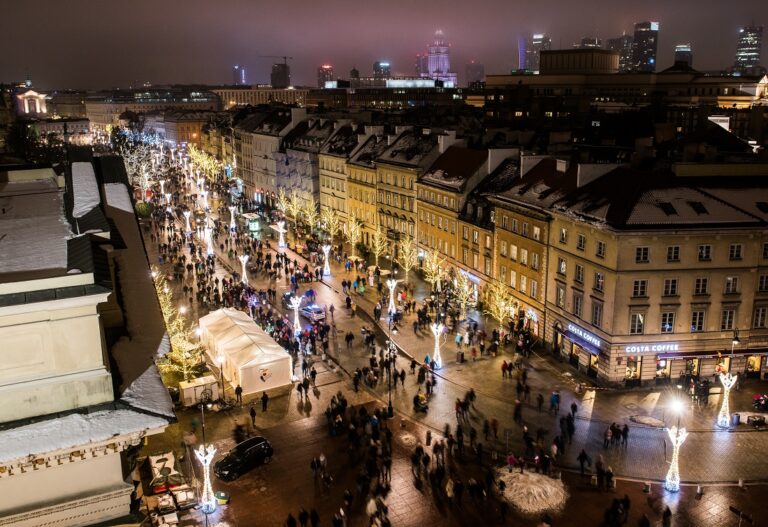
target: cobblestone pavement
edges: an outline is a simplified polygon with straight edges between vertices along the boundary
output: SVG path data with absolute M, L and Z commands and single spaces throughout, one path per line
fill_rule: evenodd
M 668 425 L 674 423 L 667 406 L 676 395 L 675 390 L 617 391 L 588 390 L 581 394 L 574 393 L 575 382 L 587 380 L 568 366 L 560 364 L 540 349 L 527 363 L 529 383 L 532 387 L 532 401 L 541 392 L 548 401 L 548 395 L 554 388 L 561 392 L 564 413 L 573 400 L 579 405 L 574 442 L 557 462 L 563 467 L 575 468 L 575 455 L 584 447 L 594 458 L 601 453 L 617 475 L 643 479 L 659 480 L 663 478 L 671 452 L 665 429 L 636 424 L 633 418 L 652 418 Z M 449 336 L 443 344 L 444 365 L 427 414 L 414 415 L 411 402 L 418 386 L 414 377 L 409 375 L 404 386 L 397 386 L 392 393 L 393 404 L 398 411 L 436 430 L 442 430 L 445 423 L 456 424 L 453 402 L 473 386 L 479 395 L 470 425 L 480 430 L 485 418 L 496 417 L 501 423 L 499 440 L 491 440 L 487 446 L 500 452 L 522 450 L 522 428 L 512 423 L 512 408 L 516 395 L 514 380 L 502 380 L 500 372 L 501 361 L 513 359 L 510 350 L 505 350 L 496 358 L 483 357 L 476 362 L 456 363 L 454 340 Z M 764 480 L 768 471 L 768 463 L 763 452 L 768 444 L 768 435 L 752 431 L 744 424 L 736 431 L 714 431 L 712 426 L 719 402 L 719 395 L 713 395 L 707 408 L 688 408 L 680 422 L 692 431 L 681 452 L 681 473 L 684 481 L 703 482 L 750 480 Z M 375 288 L 370 288 L 364 297 L 355 295 L 359 316 L 351 317 L 343 307 L 340 280 L 354 276 L 334 262 L 331 275 L 321 283 L 303 284 L 302 291 L 310 287 L 317 293 L 318 305 L 335 305 L 336 345 L 331 354 L 347 373 L 368 364 L 368 354 L 361 344 L 360 329 L 363 325 L 371 327 Z M 401 349 L 419 359 L 432 352 L 433 340 L 431 333 L 414 334 L 411 325 L 412 315 L 406 317 L 395 339 Z M 549 441 L 559 432 L 558 416 L 539 412 L 529 403 L 524 405 L 523 420 L 530 430 L 543 428 Z M 631 428 L 629 448 L 603 450 L 603 431 L 612 422 L 629 424 Z M 732 394 L 731 409 L 747 414 L 752 393 L 763 387 L 757 380 Z M 427 286 L 412 273 L 409 281 L 417 299 L 427 295 Z M 219 272 L 223 274 L 240 267 L 220 254 Z M 349 352 L 341 342 L 346 331 L 353 331 L 356 337 L 353 349 Z M 387 386 L 385 381 L 369 391 L 386 402 Z M 250 284 L 258 288 L 270 286 L 265 276 L 250 276 Z M 347 376 L 338 380 L 348 393 L 352 385 Z M 408 369 L 409 357 L 398 358 L 398 368 Z M 477 312 L 468 315 L 482 326 L 486 323 Z M 277 280 L 278 297 L 288 287 L 283 281 Z M 284 251 L 302 265 L 305 260 L 290 250 Z M 387 327 L 380 321 L 381 344 Z

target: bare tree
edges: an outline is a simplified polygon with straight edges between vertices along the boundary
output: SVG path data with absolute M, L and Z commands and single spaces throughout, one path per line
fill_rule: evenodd
M 505 284 L 495 279 L 486 290 L 485 313 L 489 315 L 497 321 L 500 329 L 504 327 L 504 323 L 509 319 L 514 302 L 514 300 Z
M 405 283 L 407 286 L 409 272 L 418 264 L 418 249 L 412 238 L 406 236 L 404 241 L 400 243 L 398 257 L 397 261 L 404 271 L 405 273 Z
M 440 283 L 445 274 L 445 260 L 440 257 L 437 251 L 433 250 L 427 250 L 423 266 L 424 266 L 425 280 L 431 284 L 431 290 L 440 292 Z
M 375 265 L 379 266 L 379 257 L 385 253 L 389 245 L 388 241 L 384 233 L 381 228 L 381 224 L 377 223 L 376 228 L 371 238 L 371 250 L 374 255 L 375 259 Z
M 331 244 L 333 244 L 335 238 L 341 229 L 341 220 L 337 210 L 330 207 L 322 207 L 320 215 L 320 222 L 324 229 L 328 234 Z
M 356 251 L 356 247 L 361 238 L 361 226 L 359 221 L 354 214 L 350 214 L 348 221 L 345 227 L 345 234 L 347 241 L 351 246 L 351 254 L 354 258 Z

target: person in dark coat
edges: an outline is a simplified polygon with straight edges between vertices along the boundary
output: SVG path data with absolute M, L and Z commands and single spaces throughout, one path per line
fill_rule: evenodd
M 262 411 L 265 412 L 267 411 L 268 401 L 269 401 L 269 397 L 266 391 L 262 395 L 261 399 L 262 407 Z

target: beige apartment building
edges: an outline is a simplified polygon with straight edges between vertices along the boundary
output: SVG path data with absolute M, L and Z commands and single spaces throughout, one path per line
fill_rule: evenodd
M 375 231 L 378 218 L 377 199 L 377 177 L 376 160 L 389 145 L 387 136 L 382 133 L 381 129 L 375 129 L 364 141 L 358 149 L 354 151 L 346 164 L 347 178 L 348 214 L 354 214 L 361 224 L 362 230 L 361 242 L 370 246 L 372 236 Z

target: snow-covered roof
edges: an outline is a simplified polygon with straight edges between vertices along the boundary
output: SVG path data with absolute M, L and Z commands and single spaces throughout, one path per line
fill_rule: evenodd
M 33 455 L 38 456 L 76 447 L 103 442 L 119 435 L 127 435 L 167 427 L 168 420 L 127 409 L 107 410 L 86 414 L 75 413 L 14 428 L 0 431 L 0 463 L 6 463 Z
M 675 188 L 653 189 L 642 193 L 638 198 L 626 222 L 629 225 L 656 224 L 688 224 L 699 225 L 713 223 L 750 222 L 755 219 L 745 213 L 722 201 L 714 199 L 695 188 L 687 187 L 673 187 Z
M 67 239 L 73 235 L 64 212 L 63 196 L 54 179 L 40 179 L 31 181 L 15 181 L 0 183 L 0 204 L 4 211 L 0 224 L 0 282 L 10 281 L 2 276 L 13 273 L 28 273 L 30 279 L 38 271 L 47 271 L 46 275 L 65 274 L 67 269 Z M 18 276 L 13 279 L 24 279 Z
M 123 211 L 133 213 L 134 209 L 127 188 L 122 183 L 108 183 L 104 185 L 105 194 L 107 205 L 114 207 Z
M 429 133 L 427 130 L 421 131 L 408 130 L 402 134 L 392 145 L 389 149 L 380 156 L 380 161 L 407 165 L 415 167 L 419 166 L 426 157 L 437 148 L 438 144 L 437 134 Z
M 100 204 L 100 198 L 99 191 L 92 163 L 88 162 L 72 162 L 72 179 L 74 203 L 72 213 L 73 217 L 80 218 L 84 216 L 94 208 Z

